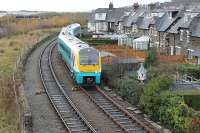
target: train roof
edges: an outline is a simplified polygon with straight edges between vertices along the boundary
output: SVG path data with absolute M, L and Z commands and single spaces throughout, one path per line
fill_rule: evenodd
M 60 33 L 59 38 L 63 40 L 64 42 L 68 44 L 68 46 L 72 48 L 73 49 L 80 50 L 86 48 L 90 48 L 90 46 L 86 43 L 82 41 L 76 37 L 72 35 L 67 31 L 72 30 L 74 30 L 72 29 L 78 27 L 76 26 L 78 25 L 74 24 L 63 28 L 62 29 Z
M 77 23 L 73 23 L 75 24 L 68 25 L 66 28 L 66 32 L 70 33 L 71 32 L 76 29 L 81 27 L 81 25 Z

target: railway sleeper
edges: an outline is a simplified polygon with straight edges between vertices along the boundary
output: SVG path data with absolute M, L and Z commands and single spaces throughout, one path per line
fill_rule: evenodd
M 67 120 L 65 121 L 67 125 L 83 125 L 81 121 L 69 121 Z
M 115 111 L 109 110 L 111 111 L 107 111 L 108 113 L 113 114 L 124 114 L 120 111 Z
M 117 117 L 125 117 L 124 114 L 114 114 L 110 116 L 114 117 L 115 120 L 116 118 Z
M 137 133 L 141 131 L 141 132 L 145 131 L 141 128 L 130 128 L 125 130 L 129 131 L 127 132 Z
M 84 129 L 73 129 L 70 131 L 74 132 L 78 132 L 82 133 L 84 131 L 88 131 L 88 129 L 86 128 Z
M 70 125 L 67 127 L 72 128 L 86 128 L 85 125 Z

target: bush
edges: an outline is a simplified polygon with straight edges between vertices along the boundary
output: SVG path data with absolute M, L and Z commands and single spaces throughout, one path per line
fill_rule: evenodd
M 166 90 L 170 88 L 171 82 L 170 78 L 164 75 L 161 75 L 156 78 L 152 79 L 145 87 L 144 89 L 144 93 L 142 95 L 140 99 L 140 104 L 144 107 L 144 111 L 149 115 L 155 120 L 158 120 L 158 112 L 160 104 L 161 99 L 160 94 L 161 90 Z
M 140 104 L 143 106 L 144 110 L 152 119 L 162 121 L 160 122 L 170 128 L 173 132 L 180 133 L 188 132 L 187 127 L 188 129 L 188 121 L 190 121 L 193 116 L 193 110 L 187 106 L 184 102 L 184 101 L 183 97 L 176 95 L 169 91 L 170 86 L 172 82 L 172 81 L 169 77 L 165 75 L 162 75 L 149 81 L 149 83 L 145 86 L 144 91 L 140 99 Z
M 184 99 L 180 96 L 178 96 L 168 91 L 164 92 L 161 92 L 160 96 L 161 98 L 159 110 L 158 109 L 159 115 L 159 120 L 164 124 L 171 128 L 174 132 L 179 133 L 177 132 L 181 133 L 185 132 L 185 131 L 187 128 L 187 122 L 188 118 L 191 118 L 192 114 L 192 110 L 184 103 Z
M 142 91 L 141 86 L 140 88 L 136 80 L 132 78 L 128 77 L 124 77 L 115 81 L 117 81 L 116 85 L 118 86 L 116 86 L 118 90 L 118 92 L 123 99 L 125 99 L 129 102 L 133 104 L 138 104 L 140 95 L 141 95 L 141 89 Z
M 144 108 L 145 112 L 151 116 L 154 120 L 158 120 L 158 111 L 160 104 L 161 99 L 160 94 L 161 91 L 163 90 L 167 90 L 169 89 L 172 82 L 172 81 L 169 77 L 165 75 L 160 75 L 162 76 L 158 76 L 158 77 L 151 80 L 149 82 L 145 87 L 144 89 L 144 93 L 142 95 L 140 99 L 140 103 Z

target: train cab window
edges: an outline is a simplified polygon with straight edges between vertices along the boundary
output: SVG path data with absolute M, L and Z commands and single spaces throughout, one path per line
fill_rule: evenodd
M 79 57 L 80 55 L 80 65 L 98 65 L 99 61 L 99 53 L 97 52 L 98 51 L 92 48 L 87 48 L 85 49 L 80 50 Z

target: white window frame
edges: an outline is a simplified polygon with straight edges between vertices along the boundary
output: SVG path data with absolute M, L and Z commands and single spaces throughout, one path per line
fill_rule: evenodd
M 193 59 L 192 52 L 194 52 L 194 50 L 192 49 L 187 49 L 187 58 L 191 60 Z
M 187 41 L 186 39 L 187 43 L 190 43 L 190 31 L 187 30 Z
M 184 30 L 181 29 L 180 32 L 180 41 L 183 41 L 183 34 Z
M 198 65 L 200 65 L 200 57 L 198 57 L 197 62 Z
M 163 36 L 163 41 L 165 41 L 167 34 L 165 32 Z
M 177 46 L 175 46 L 175 50 L 176 54 L 175 52 L 176 55 L 181 55 L 181 51 L 181 47 Z M 177 53 L 178 49 L 180 52 Z

